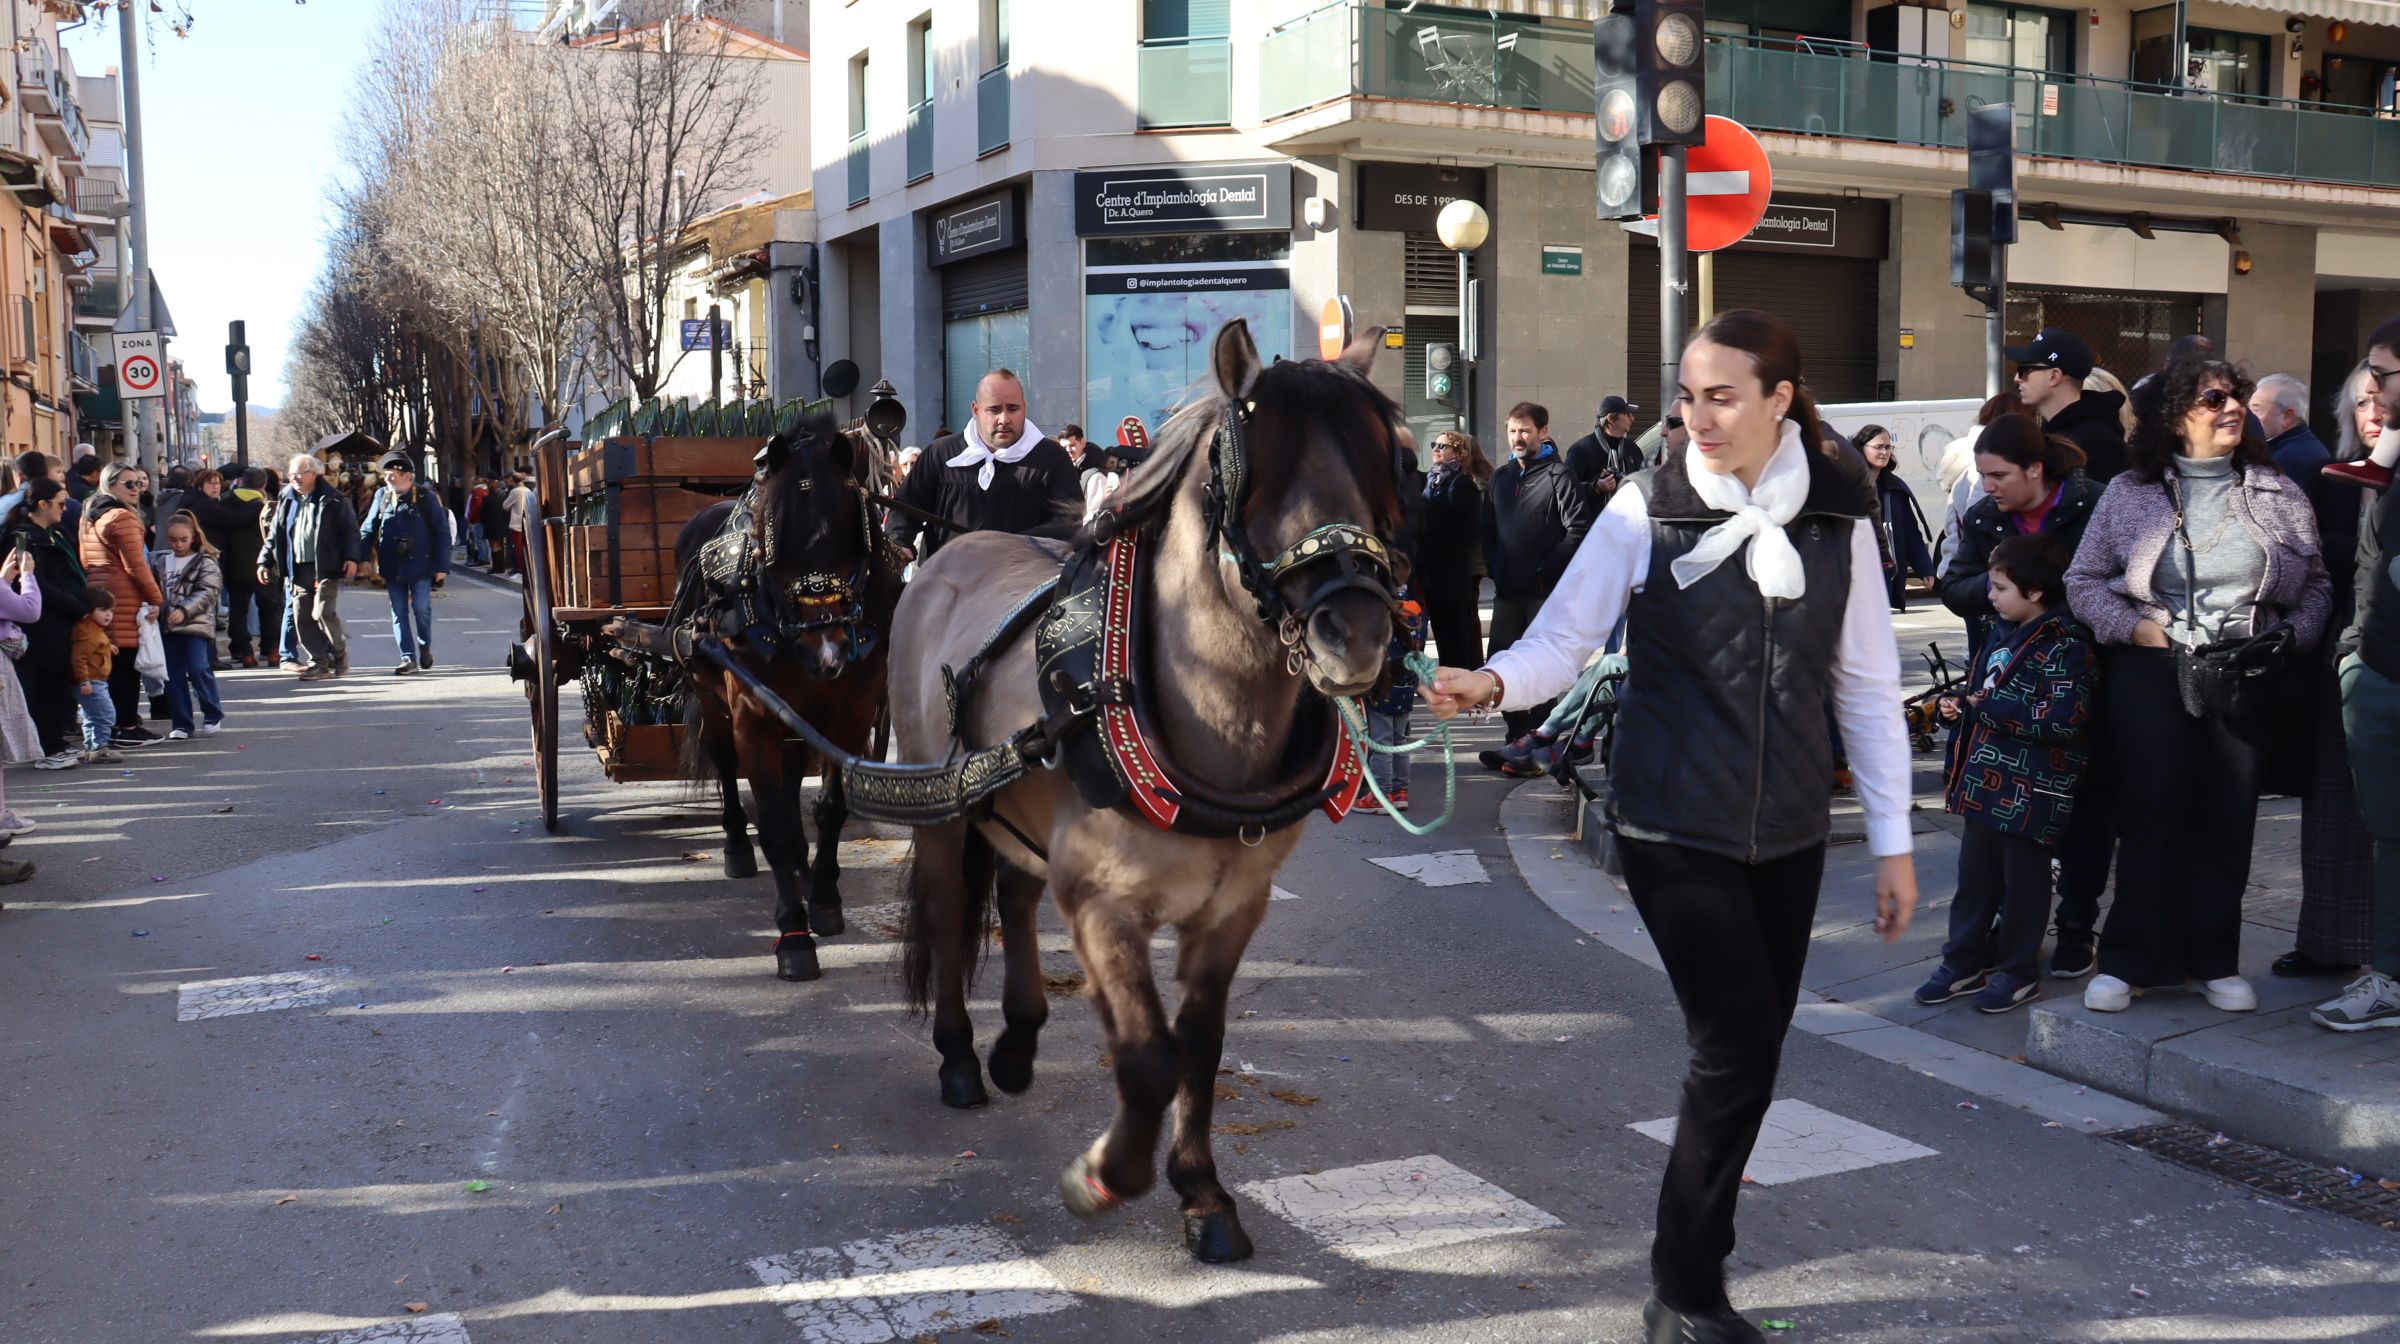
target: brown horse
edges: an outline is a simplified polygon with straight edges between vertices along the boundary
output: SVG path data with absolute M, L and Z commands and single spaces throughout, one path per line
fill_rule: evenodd
M 845 750 L 866 753 L 885 687 L 891 619 L 900 596 L 902 563 L 891 553 L 867 493 L 881 469 L 871 440 L 824 415 L 811 417 L 792 435 L 774 437 L 760 454 L 760 473 L 748 497 L 711 506 L 686 524 L 677 539 L 678 585 L 672 621 L 697 621 L 740 671 L 693 659 L 683 765 L 688 778 L 719 784 L 727 878 L 749 878 L 758 872 L 739 792 L 740 778 L 750 780 L 760 839 L 777 886 L 777 974 L 785 980 L 812 980 L 821 975 L 813 937 L 843 932 L 837 845 L 848 813 L 837 772 L 789 732 L 746 680 L 779 697 Z M 704 564 L 703 549 L 722 536 L 717 547 L 747 545 L 755 570 L 747 587 Z M 813 864 L 798 802 L 802 782 L 811 771 L 822 771 Z
M 1299 825 L 1215 838 L 1160 829 L 1127 806 L 1092 808 L 1064 770 L 1035 770 L 993 796 L 988 816 L 917 829 L 904 972 L 914 1006 L 932 1006 L 943 1102 L 968 1107 L 987 1101 L 963 996 L 996 892 L 1005 959 L 1004 1028 L 990 1053 L 991 1080 L 1010 1094 L 1028 1087 L 1045 1007 L 1034 922 L 1045 879 L 1071 931 L 1112 1056 L 1119 1103 L 1114 1123 L 1062 1176 L 1062 1197 L 1077 1214 L 1097 1214 L 1151 1188 L 1163 1115 L 1175 1106 L 1168 1177 L 1181 1197 L 1186 1244 L 1203 1261 L 1239 1261 L 1253 1250 L 1213 1163 L 1209 1124 L 1232 979 L 1270 898 L 1271 879 L 1299 841 Z M 1359 535 L 1396 537 L 1402 521 L 1395 479 L 1396 407 L 1364 377 L 1381 332 L 1372 332 L 1336 362 L 1261 362 L 1244 323 L 1235 320 L 1218 333 L 1211 356 L 1215 387 L 1182 407 L 1162 429 L 1155 452 L 1112 501 L 1107 529 L 1137 529 L 1150 553 L 1140 667 L 1153 744 L 1199 792 L 1220 799 L 1262 796 L 1288 776 L 1287 745 L 1325 722 L 1323 696 L 1358 696 L 1376 684 L 1394 626 L 1388 574 L 1369 582 L 1314 540 L 1346 524 Z M 943 669 L 960 667 L 1011 610 L 1058 572 L 1065 546 L 986 532 L 955 539 L 921 568 L 895 616 L 892 712 L 902 760 L 940 760 L 954 750 Z M 970 749 L 1001 742 L 1040 715 L 1033 638 L 1020 636 L 995 658 L 959 715 L 958 733 Z M 1164 924 L 1178 930 L 1180 1003 L 1171 1022 L 1151 972 L 1150 938 Z

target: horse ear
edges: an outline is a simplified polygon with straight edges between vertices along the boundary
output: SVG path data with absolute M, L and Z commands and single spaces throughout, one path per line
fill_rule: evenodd
M 845 477 L 854 481 L 861 479 L 861 446 L 856 436 L 836 429 L 830 436 L 819 439 L 820 446 Z
M 791 448 L 790 440 L 780 433 L 770 437 L 754 457 L 754 463 L 759 471 L 770 475 L 780 470 L 789 459 Z
M 1260 358 L 1245 319 L 1235 318 L 1222 326 L 1212 347 L 1211 363 L 1218 387 L 1229 400 L 1244 399 L 1261 371 Z
M 1387 328 L 1378 324 L 1360 331 L 1339 355 L 1336 362 L 1363 377 L 1370 377 L 1374 360 L 1384 345 Z

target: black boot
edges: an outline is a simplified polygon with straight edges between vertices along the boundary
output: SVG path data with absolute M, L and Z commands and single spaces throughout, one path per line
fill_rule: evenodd
M 1764 1336 L 1758 1329 L 1727 1306 L 1696 1313 L 1681 1312 L 1664 1304 L 1654 1291 L 1643 1309 L 1646 1344 L 1763 1344 Z

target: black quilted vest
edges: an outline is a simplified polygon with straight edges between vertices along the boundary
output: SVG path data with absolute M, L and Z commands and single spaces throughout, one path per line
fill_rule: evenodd
M 1690 588 L 1679 587 L 1669 567 L 1727 514 L 1708 507 L 1692 487 L 1681 453 L 1628 481 L 1647 502 L 1653 538 L 1649 572 L 1628 607 L 1627 650 L 1630 672 L 1622 689 L 1611 765 L 1609 815 L 1618 833 L 1636 839 L 1674 843 L 1750 864 L 1780 858 L 1826 842 L 1833 763 L 1827 713 L 1832 667 L 1850 586 L 1852 526 L 1877 508 L 1873 486 L 1861 464 L 1811 451 L 1809 491 L 1801 512 L 1785 527 L 1807 576 L 1804 596 L 1794 601 L 1764 599 L 1747 572 L 1747 545 Z

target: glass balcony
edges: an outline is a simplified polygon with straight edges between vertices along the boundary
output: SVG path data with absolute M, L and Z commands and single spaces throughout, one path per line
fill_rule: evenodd
M 909 107 L 905 131 L 907 168 L 906 181 L 912 183 L 931 176 L 933 172 L 933 149 L 934 109 L 931 98 Z
M 1010 144 L 1010 81 L 1008 68 L 1001 66 L 985 72 L 979 78 L 977 88 L 978 120 L 978 155 L 987 154 Z
M 78 318 L 104 318 L 113 322 L 123 310 L 123 297 L 118 282 L 95 282 L 85 288 L 75 301 L 74 310 Z
M 848 204 L 855 205 L 865 202 L 870 196 L 870 168 L 869 137 L 862 131 L 850 136 L 847 152 Z
M 1993 103 L 2015 104 L 2021 153 L 2034 156 L 2293 180 L 2400 188 L 2400 123 L 2312 103 L 2180 94 L 2150 86 L 1963 62 L 1898 57 L 1850 43 L 1710 37 L 1706 79 L 1707 109 L 1756 129 L 1929 147 L 1963 148 L 1968 108 Z M 1426 12 L 1411 14 L 1339 0 L 1273 31 L 1260 44 L 1261 116 L 1270 120 L 1338 97 L 1357 96 L 1589 115 L 1593 105 L 1589 24 Z
M 1142 130 L 1226 126 L 1231 122 L 1231 43 L 1224 39 L 1178 39 L 1144 43 L 1138 54 L 1137 127 Z

